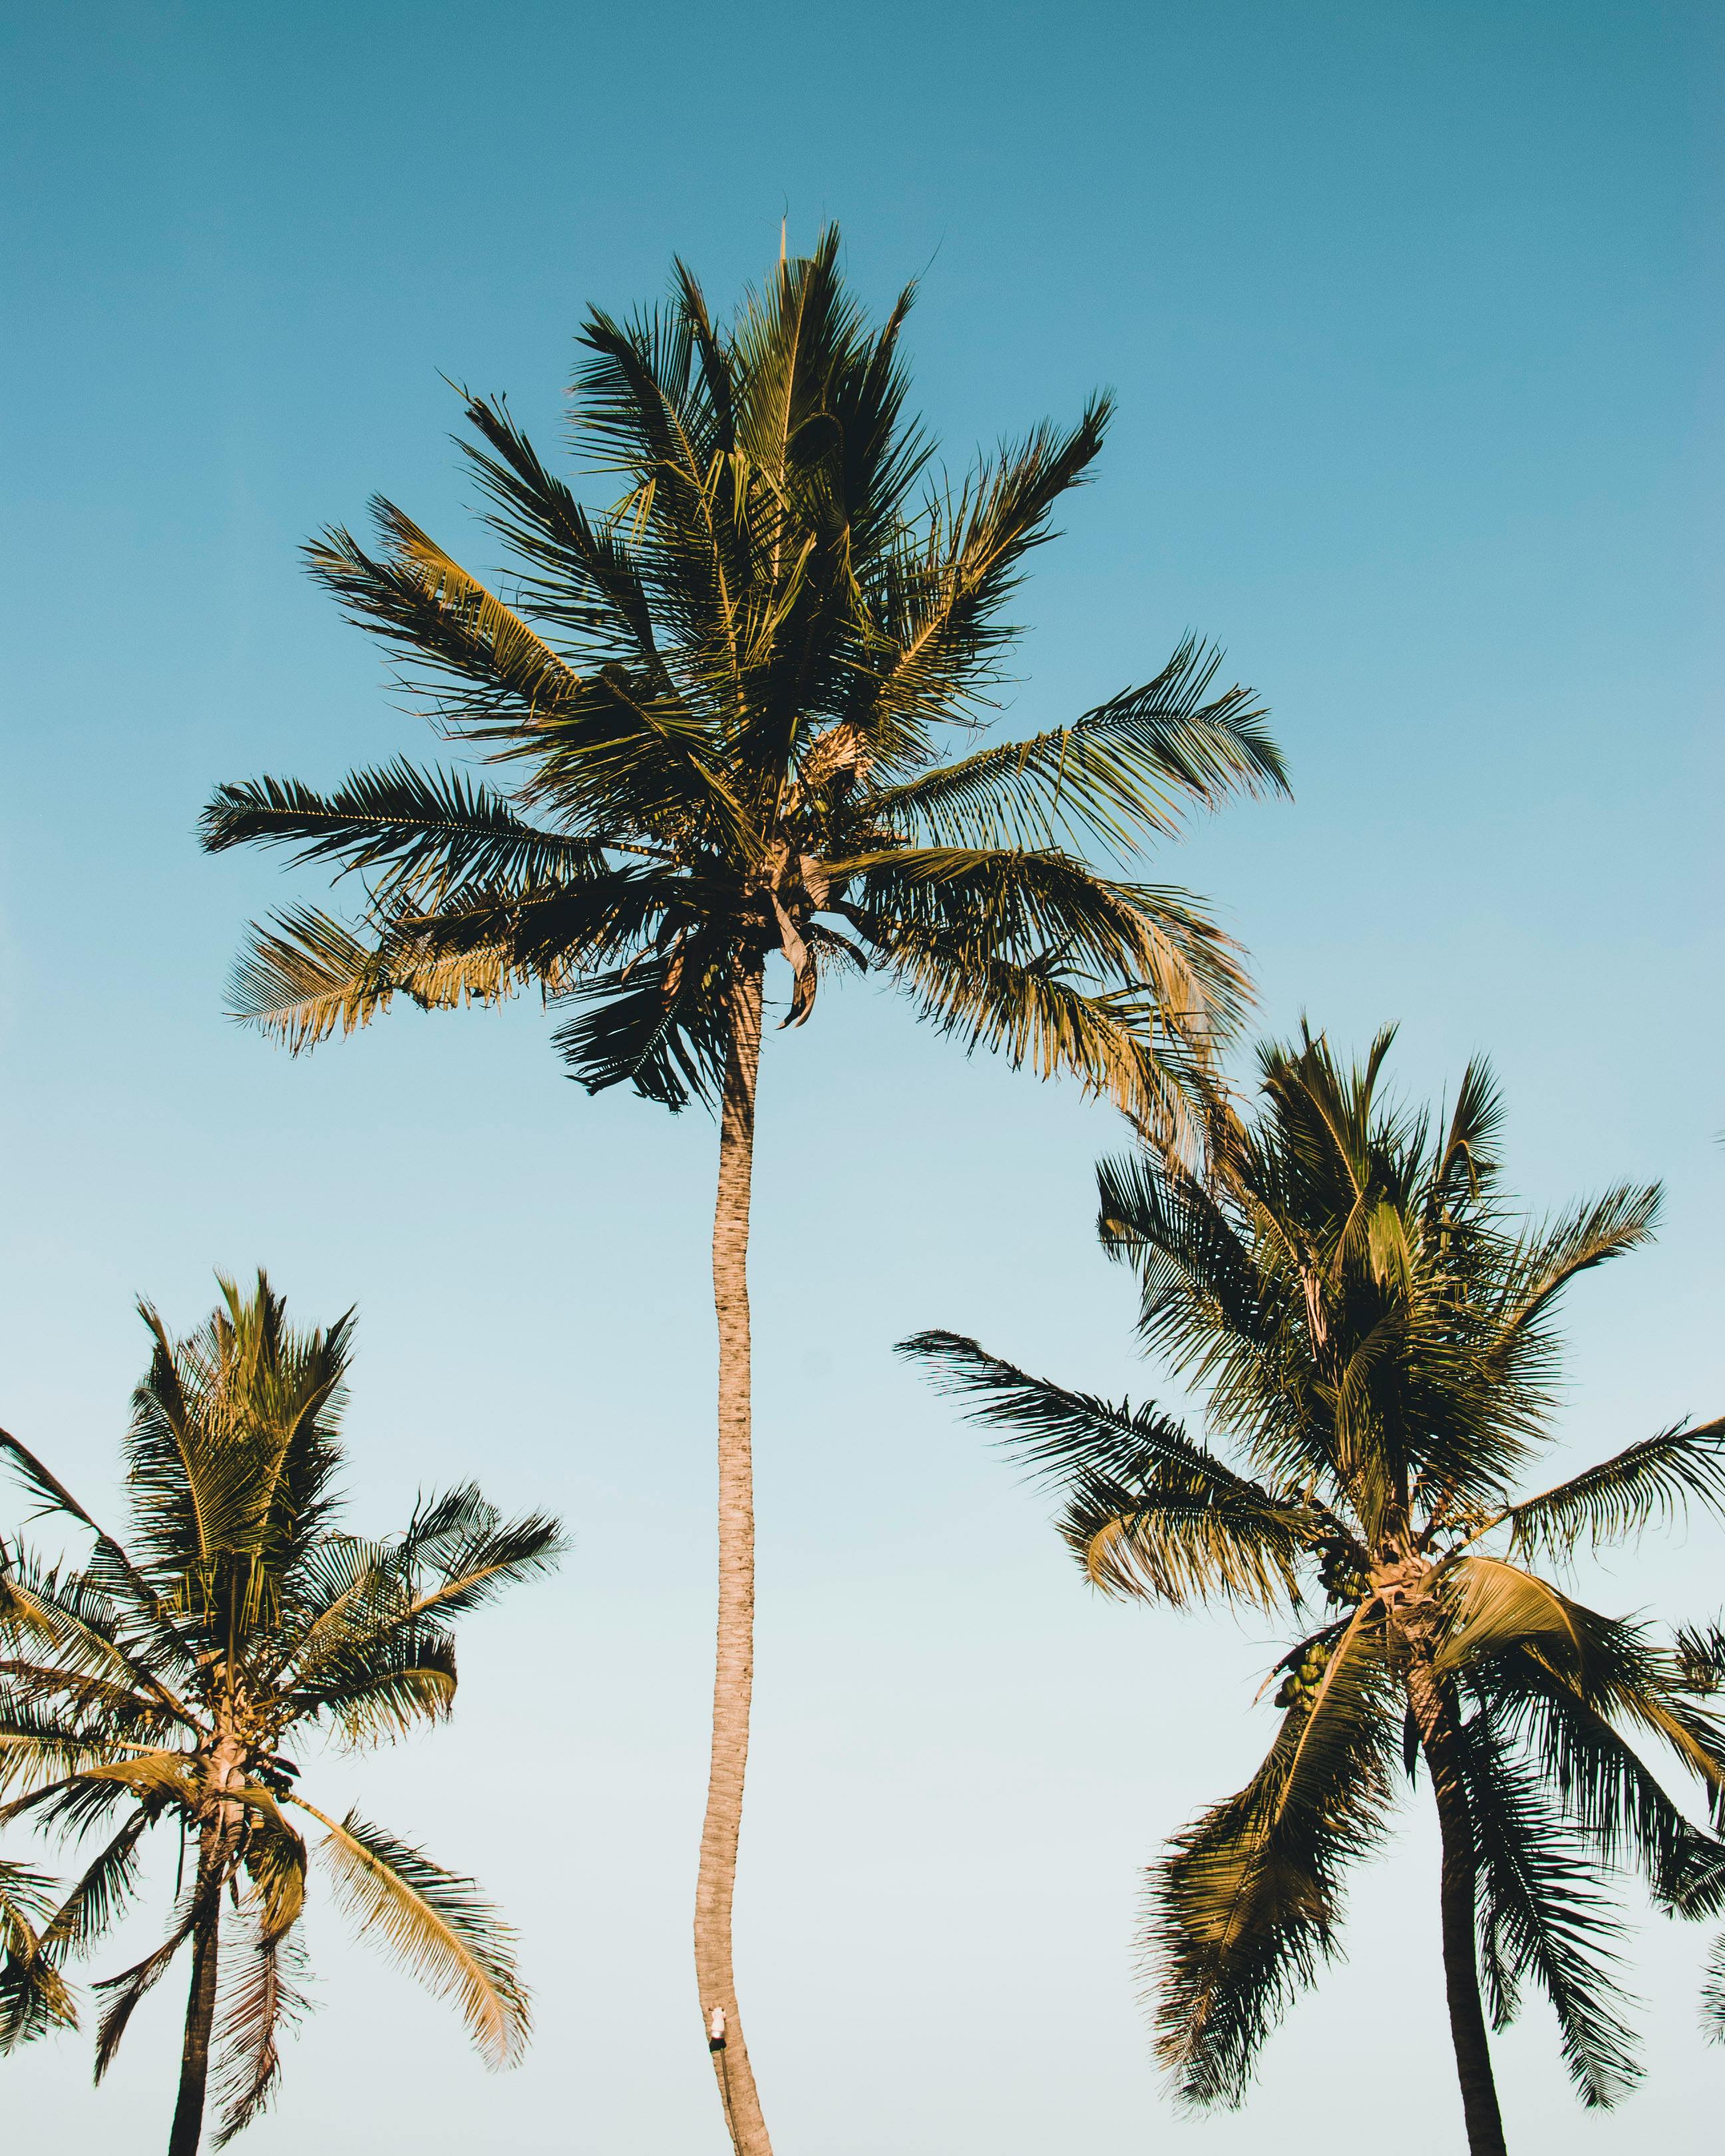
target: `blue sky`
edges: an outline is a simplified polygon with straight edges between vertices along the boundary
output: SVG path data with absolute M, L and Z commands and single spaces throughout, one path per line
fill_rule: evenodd
M 366 1526 L 403 1518 L 419 1486 L 477 1471 L 512 1504 L 549 1503 L 568 1520 L 576 1551 L 555 1584 L 475 1628 L 455 1724 L 390 1759 L 322 1762 L 318 1784 L 477 1871 L 521 1922 L 542 2040 L 528 2064 L 487 2081 L 451 2024 L 327 1923 L 316 1932 L 322 1999 L 257 2151 L 717 2148 L 685 1928 L 702 1772 L 709 1625 L 711 1127 L 622 1099 L 589 1102 L 560 1075 L 541 1014 L 408 1015 L 297 1065 L 221 1015 L 223 977 L 243 921 L 314 880 L 200 856 L 191 827 L 220 778 L 342 769 L 432 747 L 385 695 L 376 653 L 304 582 L 297 542 L 326 521 L 356 521 L 375 490 L 485 560 L 445 435 L 456 416 L 441 376 L 506 391 L 547 442 L 583 307 L 654 296 L 675 250 L 724 297 L 839 220 L 859 286 L 876 304 L 922 280 L 909 342 L 929 424 L 961 465 L 1102 382 L 1117 390 L 1108 452 L 1022 596 L 1022 645 L 1007 724 L 1050 724 L 1153 670 L 1189 627 L 1257 685 L 1289 760 L 1297 799 L 1228 812 L 1158 871 L 1207 892 L 1254 955 L 1264 1026 L 1403 1027 L 1397 1070 L 1434 1095 L 1483 1048 L 1507 1092 L 1517 1186 L 1537 1209 L 1622 1178 L 1669 1186 L 1660 1245 L 1575 1297 L 1564 1455 L 1608 1449 L 1691 1412 L 1718 1411 L 1725 1101 L 1719 980 L 1719 286 L 1721 40 L 1703 5 L 148 4 L 3 9 L 6 1424 L 105 1492 L 128 1389 L 142 1362 L 132 1296 L 188 1327 L 210 1301 L 209 1269 L 266 1262 L 305 1316 L 360 1305 L 355 1508 Z M 1260 2087 L 1237 2118 L 1178 2120 L 1162 2105 L 1132 1999 L 1136 1874 L 1178 1821 L 1235 1784 L 1266 1726 L 1247 1707 L 1270 1655 L 1262 1629 L 1117 1609 L 1087 1598 L 1038 1500 L 891 1360 L 891 1343 L 927 1323 L 1096 1388 L 1177 1395 L 1132 1358 L 1128 1288 L 1091 1240 L 1091 1165 L 1117 1129 L 1101 1111 L 995 1066 L 967 1063 L 866 990 L 824 1004 L 819 1024 L 771 1043 L 763 1086 L 756 1270 L 762 1552 L 758 1735 L 738 1952 L 757 2066 L 785 2149 L 1010 2156 L 1089 2142 L 1295 2153 L 1328 2144 L 1322 2090 L 1339 2082 L 1411 2156 L 1453 2148 L 1460 2133 L 1440 2020 L 1433 1853 L 1423 1821 L 1357 1892 L 1350 1958 L 1266 2051 Z M 1581 2114 L 1536 2007 L 1499 2049 L 1512 2139 L 1710 2146 L 1725 2066 L 1693 2027 L 1703 1934 L 1654 1923 L 1635 1937 L 1651 2072 L 1616 2121 Z M 153 2001 L 108 2087 L 75 2044 L 8 2066 L 8 2115 L 69 2155 L 108 2145 L 117 2120 L 165 2118 L 176 2000 Z M 1591 1590 L 1612 1607 L 1699 1616 L 1724 1601 L 1717 1536 L 1617 1558 Z

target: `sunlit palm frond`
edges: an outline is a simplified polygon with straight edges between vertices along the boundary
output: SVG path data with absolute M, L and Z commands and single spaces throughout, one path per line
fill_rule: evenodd
M 448 956 L 421 949 L 412 918 L 378 922 L 370 942 L 332 916 L 313 908 L 295 906 L 251 927 L 249 945 L 234 967 L 228 989 L 228 1014 L 277 1039 L 296 1055 L 334 1034 L 352 1033 L 388 1009 L 398 993 L 427 1010 L 499 1002 L 527 985 L 530 977 L 515 963 L 505 942 Z
M 372 556 L 342 527 L 330 527 L 305 550 L 308 571 L 340 601 L 351 619 L 380 635 L 395 652 L 433 675 L 449 715 L 480 727 L 518 712 L 537 715 L 579 694 L 583 677 L 529 625 L 449 557 L 398 507 L 379 495 L 370 505 L 382 545 L 379 556 Z
M 1585 1671 L 1596 1630 L 1590 1614 L 1540 1578 L 1500 1559 L 1476 1555 L 1460 1558 L 1442 1575 L 1442 1594 L 1449 1623 L 1434 1665 L 1440 1676 L 1461 1668 L 1472 1660 L 1500 1653 L 1507 1647 L 1529 1645 L 1566 1673 Z
M 321 1850 L 341 1901 L 364 1937 L 373 1937 L 436 1995 L 455 1999 L 480 2053 L 494 2068 L 511 2063 L 526 2041 L 529 2024 L 527 2000 L 515 1970 L 512 1935 L 479 1895 L 471 1880 L 445 1871 L 411 1845 L 398 1840 L 350 1813 L 341 1824 L 313 1812 L 329 1831 Z

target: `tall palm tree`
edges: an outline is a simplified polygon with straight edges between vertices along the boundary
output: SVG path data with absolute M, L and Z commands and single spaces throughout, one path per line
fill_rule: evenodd
M 1598 1885 L 1600 1868 L 1633 1857 L 1667 1903 L 1717 1902 L 1722 1851 L 1685 1820 L 1635 1748 L 1649 1740 L 1717 1802 L 1725 1789 L 1725 1727 L 1697 1702 L 1714 1683 L 1646 1627 L 1585 1609 L 1533 1567 L 1668 1520 L 1691 1499 L 1725 1510 L 1725 1419 L 1661 1433 L 1534 1496 L 1517 1496 L 1515 1481 L 1550 1433 L 1556 1304 L 1568 1282 L 1648 1237 L 1659 1194 L 1624 1187 L 1544 1225 L 1519 1221 L 1499 1192 L 1498 1097 L 1484 1065 L 1469 1067 L 1446 1124 L 1394 1108 L 1378 1091 L 1388 1031 L 1361 1068 L 1344 1072 L 1321 1039 L 1264 1051 L 1262 1112 L 1222 1133 L 1206 1176 L 1158 1158 L 1106 1163 L 1101 1173 L 1102 1240 L 1140 1275 L 1144 1340 L 1202 1391 L 1209 1426 L 1237 1448 L 1233 1466 L 1151 1405 L 1115 1404 L 1030 1377 L 957 1335 L 931 1332 L 904 1344 L 1066 1496 L 1060 1528 L 1093 1585 L 1176 1605 L 1212 1600 L 1287 1611 L 1300 1634 L 1276 1664 L 1278 1723 L 1267 1758 L 1245 1788 L 1189 1825 L 1153 1874 L 1147 1943 L 1158 1974 L 1159 2051 L 1189 2102 L 1238 2102 L 1261 2041 L 1336 1946 L 1346 1872 L 1379 1844 L 1394 1801 L 1396 1763 L 1426 1769 L 1440 1828 L 1442 1946 L 1450 2025 L 1471 2150 L 1488 2156 L 1504 2148 L 1485 2019 L 1506 2026 L 1530 1978 L 1555 2007 L 1568 2066 L 1584 2103 L 1609 2104 L 1635 2071 L 1614 1979 L 1614 1919 Z
M 1234 949 L 1185 895 L 1092 868 L 1081 850 L 1101 848 L 1120 870 L 1194 807 L 1285 782 L 1250 691 L 1211 695 L 1218 658 L 1189 640 L 1155 678 L 1050 732 L 942 759 L 942 729 L 973 729 L 1011 635 L 1001 613 L 1062 495 L 1085 476 L 1101 444 L 1110 406 L 1099 397 L 1069 431 L 1043 425 L 954 486 L 935 481 L 898 352 L 909 290 L 876 331 L 843 287 L 834 231 L 720 327 L 680 264 L 669 306 L 623 324 L 594 311 L 583 326 L 574 421 L 614 504 L 593 513 L 545 465 L 500 401 L 466 397 L 467 454 L 515 574 L 507 604 L 388 501 L 377 502 L 377 552 L 335 529 L 309 550 L 311 573 L 404 661 L 407 681 L 446 735 L 482 752 L 507 787 L 398 763 L 352 776 L 327 794 L 274 778 L 220 788 L 204 818 L 205 844 L 276 844 L 367 880 L 358 923 L 296 909 L 257 932 L 237 977 L 237 1012 L 298 1050 L 368 1021 L 399 993 L 425 1009 L 490 1002 L 529 985 L 570 1014 L 554 1038 L 573 1075 L 593 1091 L 621 1082 L 675 1110 L 693 1096 L 718 1105 L 720 1145 L 712 1265 L 719 1349 L 719 1602 L 711 1768 L 694 1927 L 701 2010 L 734 2145 L 752 2156 L 769 2149 L 735 1995 L 730 1924 L 750 1714 L 754 1589 L 747 1234 L 766 961 L 777 952 L 789 965 L 788 1025 L 807 1019 L 824 975 L 871 970 L 898 983 L 937 1028 L 1113 1100 L 1158 1139 L 1178 1141 L 1245 990 Z
M 90 1952 L 134 1898 L 144 1835 L 158 1824 L 178 1830 L 181 1881 L 166 1941 L 132 1967 L 102 1982 L 95 2076 L 106 2072 L 137 2004 L 187 1947 L 192 1971 L 169 2156 L 196 2156 L 213 2065 L 223 2145 L 266 2107 L 279 2077 L 280 2035 L 294 2021 L 308 1850 L 294 1815 L 316 1820 L 334 1897 L 352 1920 L 436 1994 L 454 1998 L 488 2064 L 507 2065 L 525 2041 L 529 2018 L 508 1932 L 467 1880 L 352 1811 L 338 1820 L 305 1796 L 286 1747 L 330 1738 L 361 1749 L 448 1716 L 457 1685 L 452 1621 L 553 1561 L 556 1524 L 538 1516 L 506 1522 L 470 1486 L 419 1505 L 403 1533 L 380 1542 L 340 1532 L 336 1488 L 352 1313 L 324 1331 L 295 1332 L 262 1273 L 251 1295 L 223 1281 L 221 1306 L 198 1333 L 177 1342 L 144 1305 L 154 1348 L 124 1445 L 131 1531 L 125 1544 L 105 1532 L 33 1452 L 4 1431 L 0 1441 L 40 1507 L 90 1538 L 82 1568 L 49 1566 L 18 1543 L 0 1550 L 0 1821 L 108 1838 L 57 1907 L 41 1876 L 0 1864 L 0 2049 L 76 2020 L 64 1967 Z

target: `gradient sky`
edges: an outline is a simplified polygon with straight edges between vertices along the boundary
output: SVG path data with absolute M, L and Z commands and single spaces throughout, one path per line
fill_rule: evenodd
M 300 575 L 298 542 L 378 491 L 486 561 L 446 438 L 456 407 L 439 373 L 511 399 L 554 440 L 572 332 L 589 300 L 614 310 L 661 291 L 673 250 L 728 300 L 777 251 L 839 219 L 858 286 L 875 305 L 922 279 L 909 339 L 917 393 L 958 464 L 1107 382 L 1121 414 L 1096 483 L 1039 559 L 1007 724 L 1052 724 L 1154 670 L 1189 627 L 1269 701 L 1298 795 L 1228 812 L 1158 871 L 1209 893 L 1252 951 L 1265 1026 L 1361 1044 L 1399 1019 L 1396 1072 L 1436 1095 L 1483 1048 L 1507 1088 L 1514 1181 L 1537 1209 L 1622 1178 L 1668 1185 L 1661 1242 L 1576 1294 L 1562 1455 L 1577 1460 L 1723 1403 L 1717 556 L 1721 36 L 1702 3 L 6 6 L 3 1420 L 109 1503 L 126 1395 L 142 1363 L 141 1291 L 187 1328 L 209 1306 L 211 1269 L 267 1264 L 303 1317 L 361 1308 L 352 1484 L 358 1522 L 398 1524 L 420 1487 L 471 1472 L 500 1500 L 568 1521 L 574 1553 L 555 1583 L 473 1624 L 455 1724 L 393 1755 L 307 1773 L 328 1808 L 357 1802 L 472 1870 L 518 1922 L 541 2039 L 526 2065 L 488 2079 L 444 2011 L 319 1914 L 317 2013 L 244 2147 L 619 2156 L 721 2148 L 686 1952 L 709 1677 L 711 1342 L 705 1247 L 712 1127 L 568 1085 L 536 1008 L 457 1019 L 409 1014 L 298 1064 L 222 1017 L 223 976 L 244 918 L 313 894 L 267 861 L 197 853 L 195 811 L 217 779 L 281 772 L 313 780 L 434 744 L 385 695 L 377 654 Z M 866 988 L 824 1000 L 818 1024 L 768 1044 L 756 1265 L 762 1627 L 757 1742 L 740 1899 L 740 1982 L 764 2093 L 785 2156 L 1042 2156 L 1067 2148 L 1216 2155 L 1390 2133 L 1404 2156 L 1459 2144 L 1423 1819 L 1360 1881 L 1348 1956 L 1271 2045 L 1241 2115 L 1183 2121 L 1167 2107 L 1132 2001 L 1137 1869 L 1199 1804 L 1235 1786 L 1267 1741 L 1262 1625 L 1180 1619 L 1087 1596 L 1048 1527 L 1045 1505 L 896 1363 L 891 1344 L 931 1323 L 1076 1383 L 1178 1398 L 1133 1358 L 1130 1287 L 1091 1238 L 1092 1162 L 1118 1126 L 1064 1090 L 967 1063 Z M 1533 2004 L 1499 2051 L 1512 2146 L 1716 2143 L 1725 2058 L 1696 2030 L 1706 1933 L 1651 1921 L 1630 1940 L 1651 2076 L 1630 2107 L 1598 2120 L 1574 2105 L 1547 2019 Z M 182 1978 L 141 2015 L 116 2074 L 90 2092 L 87 2047 L 42 2048 L 4 2068 L 8 2132 L 78 2156 L 165 2130 Z M 1614 1560 L 1589 1590 L 1612 1608 L 1701 1617 L 1725 1602 L 1712 1528 Z

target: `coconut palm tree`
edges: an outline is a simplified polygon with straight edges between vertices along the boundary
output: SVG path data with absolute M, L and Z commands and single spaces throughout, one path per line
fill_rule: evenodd
M 57 1907 L 41 1875 L 0 1866 L 0 2048 L 76 2020 L 64 1966 L 88 1953 L 135 1897 L 144 1837 L 157 1825 L 177 1833 L 182 1884 L 164 1943 L 101 1984 L 95 2065 L 100 2081 L 140 2001 L 187 1948 L 192 1969 L 170 2156 L 196 2156 L 213 2070 L 222 2146 L 269 2104 L 280 2073 L 281 2035 L 295 2019 L 308 1850 L 296 1815 L 315 1822 L 333 1897 L 359 1929 L 437 1994 L 454 1999 L 489 2065 L 512 2061 L 528 2032 L 528 2003 L 515 1970 L 511 1936 L 466 1879 L 351 1810 L 339 1820 L 310 1800 L 286 1748 L 331 1738 L 359 1750 L 449 1714 L 456 1687 L 453 1620 L 551 1563 L 559 1548 L 555 1523 L 536 1516 L 507 1522 L 470 1486 L 421 1503 L 403 1534 L 377 1542 L 340 1531 L 336 1486 L 352 1313 L 325 1330 L 295 1331 L 263 1273 L 249 1296 L 228 1281 L 209 1323 L 179 1342 L 142 1306 L 154 1346 L 124 1445 L 131 1530 L 125 1543 L 105 1532 L 33 1452 L 3 1431 L 0 1442 L 39 1505 L 90 1541 L 82 1568 L 48 1564 L 17 1543 L 0 1554 L 0 1820 L 105 1840 Z
M 1139 1272 L 1144 1340 L 1202 1393 L 1209 1426 L 1235 1449 L 1231 1463 L 1151 1405 L 1115 1404 L 1030 1377 L 957 1335 L 932 1332 L 904 1344 L 1065 1495 L 1060 1528 L 1094 1586 L 1178 1606 L 1212 1600 L 1287 1612 L 1298 1634 L 1276 1666 L 1277 1725 L 1266 1758 L 1246 1786 L 1189 1825 L 1153 1874 L 1146 1942 L 1157 1975 L 1159 2053 L 1192 2102 L 1238 2102 L 1265 2035 L 1337 1945 L 1345 1876 L 1383 1837 L 1398 1779 L 1425 1765 L 1440 1828 L 1442 1946 L 1450 2025 L 1471 2150 L 1503 2150 L 1486 2023 L 1506 2026 L 1529 1979 L 1547 1992 L 1582 2101 L 1609 2104 L 1635 2071 L 1614 1976 L 1614 1917 L 1599 1883 L 1602 1867 L 1633 1857 L 1667 1903 L 1717 1902 L 1721 1851 L 1671 1803 L 1637 1748 L 1650 1744 L 1717 1801 L 1725 1787 L 1725 1726 L 1697 1702 L 1714 1684 L 1647 1627 L 1584 1608 L 1536 1567 L 1666 1522 L 1690 1500 L 1725 1509 L 1725 1419 L 1661 1432 L 1535 1496 L 1517 1496 L 1515 1482 L 1550 1434 L 1557 1302 L 1570 1281 L 1647 1239 L 1659 1194 L 1622 1187 L 1544 1225 L 1518 1220 L 1500 1194 L 1499 1101 L 1485 1065 L 1469 1068 L 1446 1124 L 1395 1108 L 1378 1088 L 1389 1032 L 1348 1072 L 1319 1038 L 1264 1051 L 1262 1112 L 1220 1134 L 1208 1176 L 1155 1157 L 1105 1164 L 1100 1174 L 1104 1245 Z
M 909 415 L 899 343 L 910 291 L 874 331 L 842 284 L 834 231 L 721 326 L 680 264 L 669 307 L 621 324 L 595 311 L 583 326 L 574 420 L 614 505 L 594 513 L 545 465 L 501 402 L 466 397 L 467 454 L 515 574 L 506 603 L 390 502 L 376 503 L 377 551 L 335 529 L 309 550 L 311 573 L 403 660 L 412 690 L 446 734 L 485 755 L 503 784 L 393 762 L 324 792 L 275 778 L 219 788 L 203 825 L 208 848 L 274 843 L 366 880 L 358 921 L 295 909 L 258 932 L 237 975 L 236 1011 L 298 1050 L 370 1020 L 398 994 L 431 1009 L 490 1002 L 530 986 L 567 1014 L 554 1038 L 573 1075 L 593 1091 L 622 1083 L 674 1110 L 698 1096 L 719 1111 L 712 1276 L 719 1343 L 719 1613 L 710 1783 L 697 1886 L 696 1955 L 701 2016 L 735 2147 L 762 2156 L 769 2147 L 735 1997 L 730 1920 L 748 1738 L 754 1584 L 747 1241 L 766 967 L 775 952 L 788 965 L 788 1025 L 807 1019 L 824 978 L 870 970 L 897 984 L 937 1029 L 1110 1098 L 1160 1140 L 1178 1142 L 1245 990 L 1236 953 L 1188 896 L 1091 865 L 1086 849 L 1120 871 L 1190 809 L 1284 779 L 1250 691 L 1213 693 L 1218 656 L 1188 641 L 1151 681 L 1030 739 L 944 753 L 977 724 L 1011 634 L 1001 613 L 1062 495 L 1083 479 L 1101 447 L 1110 406 L 1099 397 L 1070 430 L 1044 425 L 953 486 L 932 477 L 931 445 Z

